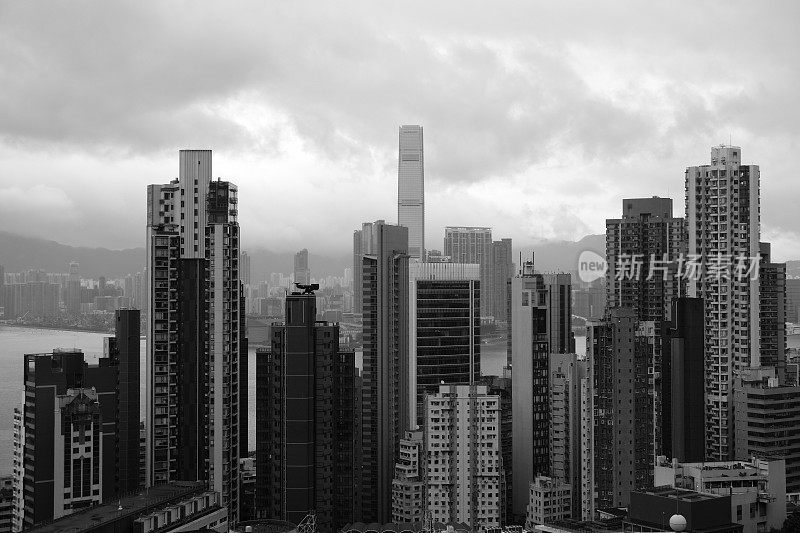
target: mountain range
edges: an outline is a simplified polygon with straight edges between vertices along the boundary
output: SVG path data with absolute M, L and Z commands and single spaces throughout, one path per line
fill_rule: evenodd
M 94 278 L 105 275 L 109 280 L 142 271 L 146 260 L 144 247 L 118 250 L 104 248 L 76 247 L 48 240 L 0 231 L 0 263 L 7 272 L 18 272 L 30 269 L 42 269 L 48 272 L 67 272 L 69 263 L 73 261 L 80 263 L 81 277 Z M 560 271 L 573 272 L 577 264 L 577 259 L 581 252 L 589 249 L 604 256 L 605 246 L 605 235 L 588 235 L 577 241 L 542 241 L 515 247 L 514 262 L 519 265 L 520 258 L 524 261 L 533 258 L 537 270 L 544 272 Z M 292 273 L 294 253 L 288 252 L 275 252 L 264 249 L 251 249 L 247 252 L 251 258 L 251 276 L 253 281 L 265 280 L 273 272 Z M 342 276 L 345 268 L 352 266 L 352 253 L 332 255 L 317 255 L 309 251 L 309 264 L 313 277 L 323 277 L 329 275 Z M 800 276 L 800 261 L 787 261 L 787 275 L 795 277 Z

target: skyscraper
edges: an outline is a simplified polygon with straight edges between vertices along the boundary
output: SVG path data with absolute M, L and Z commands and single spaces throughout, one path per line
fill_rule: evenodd
M 444 247 L 443 255 L 448 256 L 453 263 L 471 263 L 480 265 L 480 273 L 481 289 L 484 294 L 494 294 L 494 286 L 492 234 L 491 228 L 485 227 L 453 227 L 449 226 L 445 228 Z M 481 302 L 481 316 L 491 316 L 491 299 L 483 298 Z
M 311 279 L 308 258 L 308 250 L 304 248 L 296 253 L 294 257 L 294 283 L 309 284 Z
M 645 339 L 637 336 L 638 326 L 634 311 L 626 308 L 611 308 L 602 320 L 589 322 L 587 326 L 587 352 L 589 377 L 593 387 L 593 426 L 591 430 L 591 447 L 593 454 L 591 478 L 594 486 L 591 515 L 598 509 L 628 505 L 631 491 L 652 486 L 652 445 L 653 439 L 651 398 L 648 387 L 648 366 L 649 358 Z
M 210 150 L 180 150 L 179 177 L 168 184 L 148 186 L 147 277 L 147 430 L 146 477 L 148 485 L 184 480 L 202 480 L 222 496 L 232 522 L 238 521 L 239 459 L 244 453 L 244 443 L 240 443 L 240 405 L 248 400 L 240 394 L 240 341 L 241 329 L 239 261 L 239 226 L 237 220 L 237 187 L 231 183 L 212 179 L 212 154 Z
M 759 303 L 760 359 L 761 366 L 770 366 L 775 367 L 777 377 L 784 383 L 786 375 L 786 310 L 787 306 L 786 283 L 786 263 L 772 263 L 771 256 L 771 244 L 761 242 L 760 247 L 759 284 Z
M 264 426 L 257 443 L 257 510 L 266 517 L 300 523 L 309 512 L 315 511 L 317 530 L 327 533 L 339 531 L 345 524 L 355 522 L 360 514 L 356 491 L 360 466 L 360 436 L 358 420 L 360 405 L 360 381 L 353 352 L 339 351 L 339 329 L 337 325 L 316 322 L 316 299 L 313 292 L 294 292 L 286 298 L 286 323 L 272 328 L 271 350 L 258 355 L 268 361 L 259 365 L 262 372 L 258 377 L 261 412 L 257 415 Z
M 425 245 L 424 241 L 425 225 L 423 128 L 417 125 L 406 125 L 399 127 L 398 173 L 398 225 L 407 227 L 409 231 L 409 257 L 419 260 L 425 260 Z
M 79 275 L 79 263 L 75 262 L 71 262 L 69 265 L 69 273 L 66 291 L 64 299 L 65 301 L 68 314 L 75 316 L 79 315 L 81 311 L 81 283 Z
M 480 378 L 480 308 L 481 292 L 478 265 L 447 263 L 416 263 L 409 264 L 409 336 L 410 367 L 411 423 L 422 425 L 422 403 L 425 394 L 436 394 L 440 384 L 472 384 Z
M 117 437 L 116 444 L 118 456 L 117 464 L 119 480 L 119 494 L 134 492 L 140 488 L 140 334 L 140 310 L 117 310 L 115 317 L 115 336 L 106 338 L 105 353 L 111 364 L 117 366 L 116 381 L 116 388 L 118 392 Z
M 570 297 L 570 274 L 539 274 L 534 272 L 533 262 L 524 262 L 520 276 L 511 279 L 510 291 L 509 350 L 511 355 L 512 377 L 513 459 L 513 514 L 519 519 L 525 515 L 529 497 L 529 485 L 539 475 L 549 476 L 551 463 L 550 412 L 550 354 L 569 353 L 574 344 L 571 328 Z
M 363 522 L 387 523 L 391 517 L 391 486 L 400 440 L 410 425 L 409 342 L 408 323 L 409 313 L 408 228 L 390 225 L 380 220 L 373 223 L 365 223 L 359 232 L 361 241 L 363 329 L 363 443 L 362 494 Z
M 733 447 L 733 428 L 731 386 L 737 373 L 743 368 L 760 366 L 759 295 L 759 279 L 749 275 L 715 275 L 718 268 L 729 271 L 728 261 L 746 263 L 753 258 L 758 262 L 760 229 L 760 173 L 758 165 L 741 165 L 741 149 L 736 146 L 719 145 L 711 148 L 711 165 L 687 167 L 685 175 L 686 211 L 688 238 L 688 254 L 701 258 L 699 275 L 688 283 L 687 296 L 702 298 L 705 306 L 706 408 L 706 461 L 720 461 L 732 459 Z
M 16 506 L 15 523 L 25 528 L 88 508 L 104 501 L 109 501 L 138 486 L 138 446 L 131 450 L 129 434 L 138 430 L 139 405 L 138 401 L 139 375 L 130 371 L 139 364 L 138 334 L 135 341 L 131 338 L 139 325 L 128 327 L 128 316 L 122 316 L 109 357 L 102 357 L 96 365 L 88 365 L 81 350 L 56 350 L 48 354 L 29 354 L 24 356 L 25 401 L 18 411 L 19 420 L 15 422 L 15 447 L 20 454 L 20 461 L 15 464 L 15 498 L 21 505 Z

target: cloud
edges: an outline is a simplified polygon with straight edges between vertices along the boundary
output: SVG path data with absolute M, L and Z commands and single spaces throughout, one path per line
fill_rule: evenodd
M 174 151 L 184 147 L 213 147 L 216 169 L 227 168 L 248 199 L 241 206 L 242 233 L 258 245 L 282 248 L 316 245 L 339 249 L 349 248 L 349 228 L 372 218 L 394 219 L 397 126 L 413 122 L 425 125 L 427 205 L 446 210 L 429 213 L 431 237 L 440 240 L 440 227 L 451 222 L 489 224 L 522 240 L 532 234 L 555 238 L 580 238 L 579 232 L 602 232 L 604 218 L 618 216 L 619 198 L 671 194 L 680 207 L 684 167 L 706 161 L 710 145 L 733 139 L 762 166 L 764 181 L 764 225 L 794 234 L 787 200 L 795 190 L 791 160 L 800 132 L 800 109 L 794 101 L 800 84 L 795 55 L 800 46 L 797 3 L 675 3 L 503 2 L 488 8 L 483 2 L 349 2 L 325 4 L 79 2 L 7 3 L 0 5 L 0 148 L 35 183 L 62 189 L 83 219 L 73 227 L 80 237 L 110 246 L 116 239 L 135 244 L 143 235 L 144 183 L 164 181 L 175 174 Z M 134 198 L 136 216 L 120 223 L 116 232 L 94 227 L 89 216 L 114 217 L 113 209 L 94 206 L 81 188 L 109 177 L 104 165 L 119 173 L 107 186 L 111 194 Z M 300 222 L 284 204 L 302 190 L 309 217 Z M 73 155 L 96 174 L 81 174 L 73 163 L 68 166 L 69 181 L 58 175 Z M 17 185 L 15 168 L 0 178 L 0 188 Z M 454 207 L 453 197 L 471 210 Z

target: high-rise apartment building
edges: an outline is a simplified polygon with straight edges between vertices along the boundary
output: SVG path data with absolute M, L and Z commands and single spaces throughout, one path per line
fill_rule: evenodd
M 239 460 L 246 444 L 240 442 L 240 420 L 242 405 L 247 403 L 240 390 L 241 355 L 240 346 L 243 317 L 240 310 L 239 237 L 237 187 L 231 183 L 212 179 L 212 154 L 210 150 L 180 150 L 179 178 L 167 184 L 148 186 L 147 251 L 147 430 L 146 477 L 148 485 L 187 480 L 208 482 L 209 489 L 220 494 L 232 522 L 238 522 Z
M 671 319 L 663 326 L 663 353 L 661 369 L 662 407 L 660 420 L 662 440 L 662 455 L 681 461 L 703 461 L 705 456 L 705 445 L 704 430 L 705 426 L 704 331 L 704 308 L 702 299 L 682 297 L 673 300 L 672 304 Z
M 654 409 L 652 414 L 655 425 L 653 448 L 653 457 L 662 454 L 661 425 L 657 423 L 661 418 L 661 367 L 663 340 L 662 326 L 670 317 L 672 300 L 687 293 L 685 278 L 677 275 L 679 262 L 686 254 L 686 227 L 684 219 L 673 216 L 673 201 L 669 198 L 652 197 L 623 199 L 622 218 L 606 220 L 606 305 L 610 307 L 625 307 L 633 310 L 642 330 L 650 337 L 650 359 L 649 370 Z
M 391 495 L 393 472 L 399 450 L 400 440 L 410 425 L 411 403 L 409 377 L 409 280 L 408 231 L 406 227 L 389 225 L 381 220 L 372 223 L 365 223 L 357 234 L 360 240 L 361 262 L 363 330 L 363 387 L 362 422 L 363 441 L 362 494 L 363 522 L 389 523 L 391 515 Z
M 529 485 L 539 475 L 549 476 L 551 463 L 550 450 L 550 395 L 549 387 L 551 354 L 561 354 L 574 352 L 574 337 L 571 330 L 571 276 L 567 274 L 540 274 L 535 272 L 533 262 L 523 262 L 521 274 L 510 280 L 510 308 L 508 343 L 512 375 L 513 461 L 513 514 L 519 519 L 525 515 L 529 497 Z
M 733 452 L 733 426 L 731 388 L 735 375 L 743 368 L 760 366 L 760 315 L 759 280 L 745 271 L 736 274 L 736 264 L 748 266 L 752 261 L 758 262 L 760 229 L 760 173 L 758 165 L 741 165 L 741 149 L 736 146 L 719 145 L 712 148 L 710 165 L 687 167 L 685 175 L 686 220 L 688 235 L 688 254 L 701 258 L 698 275 L 688 283 L 687 296 L 703 298 L 705 308 L 706 406 L 706 461 L 730 460 Z M 734 275 L 717 275 L 720 269 L 728 272 L 730 262 L 734 263 Z
M 479 265 L 448 263 L 426 263 L 414 262 L 409 264 L 409 353 L 411 412 L 410 419 L 414 424 L 421 425 L 423 398 L 425 394 L 436 394 L 440 384 L 473 384 L 480 378 L 480 302 L 482 297 L 479 276 Z
M 485 227 L 453 227 L 447 226 L 445 230 L 444 245 L 444 255 L 449 256 L 451 261 L 455 263 L 468 263 L 480 265 L 480 273 L 481 289 L 484 294 L 494 294 L 494 286 L 492 232 L 491 228 Z M 490 316 L 491 304 L 491 299 L 483 298 L 481 304 L 481 316 Z
M 493 527 L 499 527 L 502 510 L 501 494 L 502 462 L 500 446 L 500 428 L 499 397 L 488 394 L 485 386 L 475 385 L 443 385 L 437 394 L 426 396 L 425 405 L 424 444 L 427 489 L 426 508 L 434 522 L 468 524 L 472 530 L 484 530 Z
M 24 283 L 7 284 L 0 288 L 4 294 L 3 300 L 4 306 L 4 318 L 9 319 L 21 317 L 32 318 L 51 318 L 57 316 L 59 312 L 59 284 L 49 283 L 45 281 L 29 281 Z
M 589 513 L 591 517 L 598 508 L 628 506 L 631 491 L 652 486 L 652 445 L 653 439 L 651 398 L 648 383 L 648 365 L 649 357 L 646 340 L 637 336 L 637 321 L 633 309 L 611 308 L 602 321 L 595 321 L 587 323 L 587 352 L 589 377 L 593 387 L 591 411 L 593 415 L 590 448 L 593 454 L 591 478 L 594 496 Z
M 294 283 L 309 284 L 311 280 L 308 257 L 308 250 L 304 248 L 296 253 L 294 257 Z
M 407 431 L 405 436 L 400 442 L 400 449 L 397 462 L 395 466 L 395 476 L 392 483 L 392 523 L 412 523 L 424 521 L 425 497 L 425 461 L 423 445 L 423 430 Z
M 425 259 L 425 245 L 424 240 L 425 234 L 424 172 L 423 128 L 418 125 L 403 125 L 399 129 L 398 172 L 398 225 L 408 227 L 409 253 L 410 257 L 421 261 Z
M 118 497 L 129 489 L 138 487 L 138 468 L 128 469 L 133 452 L 127 447 L 132 415 L 136 416 L 134 428 L 138 428 L 138 405 L 139 375 L 131 376 L 128 371 L 138 363 L 139 353 L 137 345 L 135 361 L 131 360 L 132 353 L 125 349 L 115 350 L 96 365 L 88 365 L 81 350 L 55 351 L 49 354 L 29 354 L 24 357 L 25 397 L 15 425 L 15 462 L 14 467 L 16 512 L 14 522 L 25 529 Z M 116 346 L 127 343 L 125 327 L 119 327 Z
M 760 250 L 759 281 L 759 301 L 760 361 L 761 366 L 775 367 L 781 382 L 785 381 L 786 365 L 786 264 L 771 262 L 771 244 L 762 242 L 759 246 Z
M 286 300 L 286 322 L 272 328 L 271 350 L 258 356 L 267 359 L 266 365 L 259 363 L 259 405 L 265 410 L 257 415 L 264 427 L 258 432 L 257 463 L 256 511 L 265 517 L 299 523 L 311 512 L 315 513 L 317 530 L 327 533 L 339 531 L 345 524 L 357 521 L 360 515 L 356 490 L 360 468 L 359 456 L 361 447 L 358 414 L 360 407 L 360 378 L 356 369 L 354 352 L 339 351 L 339 326 L 316 322 L 316 298 L 311 290 L 290 293 Z
M 491 313 L 497 321 L 503 322 L 507 321 L 507 302 L 508 282 L 514 275 L 514 268 L 512 244 L 512 239 L 508 238 L 504 238 L 498 241 L 493 241 L 492 246 L 492 270 L 493 278 L 491 295 L 486 294 L 486 298 L 492 297 Z
M 558 482 L 568 484 L 570 488 L 570 500 L 567 504 L 570 517 L 579 517 L 581 506 L 580 488 L 582 479 L 583 450 L 581 444 L 581 424 L 584 402 L 582 384 L 588 377 L 588 365 L 586 360 L 582 360 L 575 354 L 550 354 L 550 365 L 549 391 L 550 399 L 549 427 L 550 439 L 550 476 Z

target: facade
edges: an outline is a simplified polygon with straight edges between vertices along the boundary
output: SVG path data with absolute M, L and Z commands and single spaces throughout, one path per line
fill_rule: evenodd
M 730 520 L 743 526 L 743 533 L 753 533 L 781 529 L 786 518 L 786 500 L 785 465 L 783 460 L 764 460 L 754 458 L 748 461 L 739 461 L 687 463 L 670 462 L 660 457 L 655 467 L 655 486 L 667 486 L 690 490 L 704 494 L 726 495 L 730 497 Z
M 24 478 L 25 474 L 24 465 L 25 425 L 23 419 L 23 406 L 13 408 L 13 451 L 12 468 L 13 484 L 12 488 L 13 504 L 12 531 L 15 533 L 22 531 L 24 524 L 25 509 L 24 492 Z
M 633 309 L 609 309 L 603 321 L 591 322 L 587 325 L 587 354 L 590 375 L 593 383 L 593 427 L 592 431 L 594 503 L 592 513 L 598 509 L 628 506 L 631 491 L 652 486 L 652 409 L 648 381 L 648 353 L 646 341 L 637 335 L 637 322 Z
M 760 314 L 759 281 L 751 276 L 718 276 L 710 271 L 717 259 L 733 258 L 746 264 L 754 258 L 757 264 L 759 253 L 760 221 L 760 174 L 758 165 L 742 165 L 740 147 L 722 145 L 711 148 L 711 165 L 687 167 L 685 175 L 686 210 L 688 238 L 688 254 L 704 259 L 695 280 L 688 282 L 687 296 L 703 298 L 705 310 L 706 377 L 706 461 L 729 460 L 733 453 L 733 431 L 731 387 L 735 375 L 744 367 L 760 367 Z
M 557 520 L 572 518 L 571 509 L 572 493 L 570 484 L 553 478 L 538 475 L 534 482 L 530 482 L 529 497 L 525 525 L 525 531 L 532 531 L 536 525 L 541 525 Z
M 395 469 L 395 476 L 392 483 L 392 522 L 399 523 L 407 523 L 422 522 L 424 518 L 425 494 L 425 457 L 423 447 L 423 430 L 407 431 L 405 436 L 400 442 L 400 449 Z
M 245 444 L 240 442 L 240 416 L 247 402 L 240 389 L 242 316 L 240 311 L 239 238 L 237 187 L 231 183 L 212 179 L 212 155 L 210 150 L 180 150 L 179 178 L 167 184 L 148 186 L 147 251 L 147 422 L 146 478 L 148 486 L 184 480 L 207 482 L 210 490 L 219 494 L 232 522 L 238 521 L 239 497 L 239 458 L 245 454 Z
M 571 500 L 568 504 L 569 517 L 578 517 L 581 507 L 580 489 L 582 477 L 582 469 L 581 422 L 583 403 L 581 384 L 588 378 L 588 366 L 586 361 L 573 354 L 550 354 L 550 379 L 549 384 L 550 406 L 550 475 L 556 483 L 564 483 L 576 489 L 571 490 Z
M 503 468 L 503 476 L 501 497 L 504 505 L 502 511 L 501 523 L 508 524 L 513 516 L 512 504 L 513 484 L 513 447 L 512 443 L 513 435 L 512 404 L 512 387 L 511 378 L 506 376 L 482 376 L 479 384 L 487 386 L 488 394 L 499 397 L 500 401 L 500 427 L 501 453 Z
M 425 260 L 425 242 L 424 164 L 423 135 L 423 127 L 416 125 L 403 125 L 399 129 L 398 168 L 398 225 L 408 227 L 409 257 L 421 261 Z
M 409 377 L 409 369 L 408 323 L 409 311 L 408 228 L 390 225 L 381 220 L 364 224 L 360 233 L 361 242 L 363 337 L 363 375 L 362 431 L 363 435 L 362 500 L 363 522 L 386 523 L 391 519 L 391 486 L 400 440 L 410 425 L 411 403 Z
M 426 396 L 425 405 L 424 446 L 426 461 L 426 478 L 427 485 L 426 508 L 434 522 L 467 524 L 474 530 L 499 527 L 502 510 L 501 493 L 502 461 L 500 447 L 500 401 L 498 397 L 489 395 L 485 386 L 473 385 L 442 385 L 436 395 Z
M 123 362 L 119 353 L 99 360 L 98 365 L 87 365 L 80 350 L 24 355 L 25 396 L 15 434 L 16 449 L 21 455 L 15 459 L 15 499 L 22 504 L 14 521 L 25 529 L 118 497 L 128 486 L 138 486 L 138 471 L 120 470 L 119 465 L 126 462 L 125 449 L 119 439 L 121 432 L 129 432 L 127 416 L 122 416 L 121 406 L 131 404 L 130 387 L 121 385 L 122 366 L 129 368 L 131 364 Z M 138 419 L 138 397 L 137 393 L 136 411 Z M 138 374 L 135 383 L 138 392 Z
M 443 255 L 450 257 L 451 262 L 458 263 L 480 264 L 480 275 L 481 287 L 484 294 L 494 294 L 494 285 L 492 233 L 491 227 L 451 227 L 445 227 L 444 248 Z M 491 316 L 491 299 L 483 298 L 481 304 L 481 316 Z
M 311 282 L 311 278 L 308 257 L 308 250 L 304 248 L 296 253 L 294 257 L 294 282 L 301 284 L 308 284 Z
M 671 320 L 664 325 L 664 344 L 661 373 L 662 399 L 662 409 L 660 421 L 664 455 L 682 461 L 703 461 L 705 456 L 705 441 L 704 437 L 705 419 L 704 378 L 704 309 L 702 299 L 681 297 L 672 301 Z
M 529 493 L 529 484 L 539 475 L 549 476 L 551 463 L 550 450 L 550 354 L 568 353 L 574 350 L 574 339 L 571 329 L 571 317 L 570 274 L 536 274 L 532 263 L 524 262 L 521 275 L 510 280 L 510 314 L 508 340 L 512 371 L 513 465 L 513 514 L 518 517 L 525 516 Z
M 471 384 L 480 379 L 480 302 L 482 297 L 479 276 L 479 265 L 448 263 L 420 263 L 414 262 L 409 265 L 409 309 L 410 395 L 412 399 L 410 421 L 421 426 L 422 420 L 422 404 L 424 395 L 437 393 L 440 384 Z
M 760 247 L 759 286 L 759 301 L 760 365 L 775 367 L 779 378 L 785 382 L 786 370 L 786 309 L 787 305 L 786 288 L 786 263 L 775 263 L 771 261 L 771 244 L 761 242 Z
M 748 379 L 745 375 L 734 381 L 733 403 L 735 430 L 735 456 L 742 459 L 754 456 L 780 458 L 785 459 L 786 483 L 786 492 L 790 494 L 800 494 L 800 387 L 783 385 L 773 372 L 771 377 L 767 376 L 760 379 Z
M 303 293 L 295 292 L 286 297 L 286 324 L 272 326 L 271 350 L 258 356 L 267 359 L 266 368 L 262 362 L 257 383 L 266 382 L 257 393 L 263 397 L 259 404 L 265 411 L 257 416 L 264 427 L 257 435 L 257 466 L 256 509 L 260 517 L 299 523 L 311 512 L 315 512 L 317 530 L 326 533 L 335 532 L 358 516 L 359 508 L 356 494 L 360 441 L 358 410 L 360 399 L 360 380 L 355 364 L 354 353 L 339 351 L 339 329 L 337 325 L 316 322 L 315 295 L 309 290 Z
M 13 530 L 14 514 L 14 489 L 13 491 L 14 480 L 13 476 L 8 476 L 4 477 L 0 477 L 0 533 L 11 533 Z
M 632 309 L 643 331 L 650 339 L 651 362 L 649 368 L 651 387 L 650 393 L 653 399 L 654 440 L 653 444 L 654 456 L 660 455 L 663 442 L 661 434 L 662 402 L 661 368 L 664 322 L 670 318 L 673 299 L 686 294 L 686 279 L 677 275 L 679 260 L 686 254 L 686 227 L 684 219 L 673 216 L 673 201 L 669 198 L 652 197 L 623 199 L 622 218 L 606 220 L 606 302 L 608 307 L 622 307 Z
M 512 239 L 508 238 L 504 238 L 498 241 L 493 241 L 492 246 L 492 271 L 493 275 L 492 294 L 485 297 L 492 297 L 492 304 L 490 310 L 496 321 L 505 322 L 508 320 L 507 297 L 509 280 L 514 276 L 514 265 L 513 258 Z

